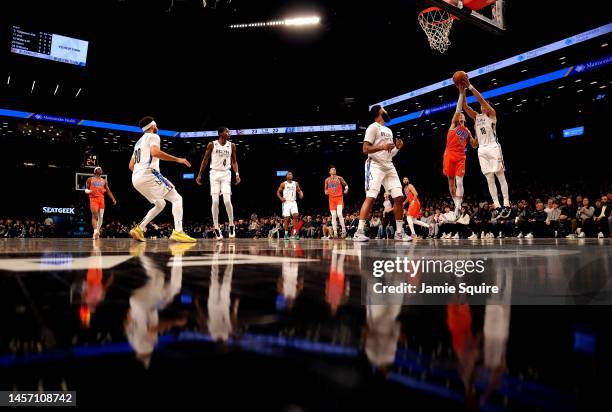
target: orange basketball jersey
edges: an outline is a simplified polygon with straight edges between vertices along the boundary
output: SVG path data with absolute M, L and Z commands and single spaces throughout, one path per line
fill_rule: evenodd
M 343 195 L 343 188 L 339 178 L 337 177 L 333 178 L 329 177 L 328 180 L 327 184 L 328 194 L 330 197 L 342 197 Z
M 104 194 L 106 190 L 105 187 L 105 180 L 102 178 L 91 177 L 90 182 L 89 189 L 92 191 L 89 194 L 90 197 L 104 197 Z
M 446 150 L 462 154 L 462 156 L 465 152 L 465 148 L 469 137 L 469 130 L 464 126 L 460 125 L 453 129 L 450 129 L 447 134 Z

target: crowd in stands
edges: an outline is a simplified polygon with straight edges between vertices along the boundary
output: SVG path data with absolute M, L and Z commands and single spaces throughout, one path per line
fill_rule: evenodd
M 512 204 L 510 217 L 501 218 L 494 205 L 484 201 L 467 201 L 463 203 L 459 215 L 455 216 L 452 205 L 443 198 L 420 200 L 423 207 L 419 219 L 429 227 L 416 226 L 416 235 L 423 238 L 461 239 L 494 238 L 510 237 L 525 238 L 596 237 L 600 238 L 609 237 L 612 232 L 612 193 L 593 198 L 580 195 L 574 196 L 555 195 L 531 200 L 521 199 Z M 29 238 L 54 237 L 57 233 L 50 217 L 44 220 L 0 218 L 0 238 Z M 254 214 L 246 219 L 240 219 L 235 222 L 237 238 L 253 238 L 283 237 L 283 219 L 279 216 L 259 217 Z M 376 208 L 366 224 L 366 234 L 371 238 L 393 238 L 395 230 L 395 220 L 390 201 L 385 201 L 382 207 Z M 302 238 L 326 238 L 333 235 L 329 212 L 307 212 L 299 220 L 298 232 Z M 128 238 L 130 229 L 137 223 L 112 220 L 103 224 L 102 237 L 117 238 Z M 184 229 L 188 234 L 197 238 L 214 238 L 213 228 L 211 222 L 185 222 Z M 357 205 L 345 209 L 346 234 L 348 238 L 353 237 L 359 222 L 359 209 Z M 146 236 L 152 238 L 168 238 L 172 230 L 171 222 L 160 222 L 149 225 Z M 221 225 L 223 236 L 228 237 L 228 223 Z
M 55 233 L 55 228 L 52 219 L 48 218 L 43 221 L 39 221 L 32 219 L 22 219 L 0 218 L 0 238 L 35 238 L 54 237 Z

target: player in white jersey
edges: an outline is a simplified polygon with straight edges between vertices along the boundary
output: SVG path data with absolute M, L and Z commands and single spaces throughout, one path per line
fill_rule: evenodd
M 282 203 L 282 215 L 284 219 L 284 228 L 285 234 L 284 239 L 287 240 L 290 238 L 289 233 L 289 218 L 293 217 L 293 235 L 295 240 L 300 239 L 297 230 L 299 213 L 296 200 L 298 194 L 300 199 L 303 199 L 304 195 L 299 185 L 300 184 L 293 180 L 293 174 L 289 171 L 286 176 L 286 181 L 281 183 L 277 191 L 277 196 Z
M 236 178 L 236 184 L 239 184 L 241 180 L 239 175 L 235 144 L 230 142 L 230 138 L 231 134 L 228 128 L 221 126 L 218 130 L 218 140 L 208 143 L 207 147 L 196 181 L 197 185 L 202 185 L 201 178 L 210 158 L 210 192 L 212 200 L 212 206 L 211 208 L 215 235 L 217 240 L 224 239 L 219 226 L 219 195 L 222 194 L 229 222 L 229 238 L 235 238 L 235 231 L 233 210 L 233 206 L 231 202 L 231 167 L 233 168 Z
M 403 193 L 401 183 L 392 159 L 404 145 L 401 139 L 394 141 L 392 131 L 384 125 L 390 119 L 385 109 L 379 105 L 375 105 L 370 110 L 370 116 L 374 122 L 366 129 L 362 150 L 368 157 L 365 163 L 365 185 L 366 197 L 361 208 L 358 228 L 352 240 L 362 242 L 370 240 L 364 233 L 366 220 L 369 216 L 376 198 L 379 194 L 381 185 L 390 193 L 394 201 L 394 213 L 396 221 L 396 227 L 395 240 L 409 241 L 413 239 L 403 231 Z
M 465 93 L 462 93 L 463 97 L 463 108 L 470 118 L 475 121 L 475 129 L 477 137 L 479 162 L 483 173 L 487 179 L 489 191 L 495 206 L 501 218 L 508 218 L 511 212 L 510 205 L 508 184 L 505 175 L 505 167 L 501 147 L 498 141 L 496 133 L 496 125 L 497 123 L 496 112 L 489 102 L 486 101 L 474 86 L 472 86 L 466 78 L 464 86 L 471 91 L 481 105 L 481 113 L 478 113 L 469 106 L 467 104 Z M 495 181 L 495 176 L 499 181 L 503 197 L 503 210 L 500 204 L 498 197 L 497 187 Z
M 189 161 L 184 158 L 178 158 L 166 153 L 160 149 L 160 138 L 158 134 L 158 128 L 153 118 L 146 116 L 138 124 L 145 133 L 137 142 L 130 160 L 129 167 L 132 172 L 132 182 L 135 189 L 154 205 L 140 223 L 130 231 L 130 235 L 134 240 L 145 241 L 144 234 L 146 227 L 164 208 L 168 199 L 172 204 L 172 212 L 174 220 L 174 229 L 169 239 L 181 242 L 196 242 L 196 240 L 183 232 L 183 205 L 182 198 L 171 183 L 160 174 L 159 160 L 173 161 L 191 167 Z

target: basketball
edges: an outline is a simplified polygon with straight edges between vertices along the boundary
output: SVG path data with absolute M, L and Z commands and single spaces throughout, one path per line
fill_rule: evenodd
M 457 87 L 468 80 L 468 76 L 466 72 L 462 71 L 458 71 L 453 74 L 452 80 Z

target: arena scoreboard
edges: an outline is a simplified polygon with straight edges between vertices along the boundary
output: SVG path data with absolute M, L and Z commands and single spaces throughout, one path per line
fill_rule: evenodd
M 18 26 L 13 26 L 11 34 L 11 52 L 17 54 L 81 66 L 85 66 L 89 42 L 82 40 L 61 35 L 37 31 L 31 31 L 25 30 Z

